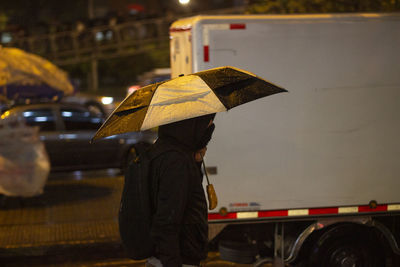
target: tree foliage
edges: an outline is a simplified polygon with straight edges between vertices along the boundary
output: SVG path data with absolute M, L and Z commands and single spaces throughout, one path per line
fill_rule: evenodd
M 17 24 L 24 26 L 33 26 L 39 23 L 43 23 L 50 24 L 55 21 L 73 21 L 83 17 L 87 16 L 87 0 L 62 1 L 46 0 L 8 0 L 4 1 L 0 1 L 0 9 L 4 15 L 8 16 L 8 23 Z
M 128 87 L 138 83 L 137 76 L 147 71 L 149 71 L 155 68 L 168 67 L 169 65 L 169 52 L 168 48 L 164 48 L 130 56 L 103 60 L 99 60 L 98 65 L 99 89 L 99 93 L 107 95 L 120 96 L 124 96 Z M 63 66 L 63 69 L 67 71 L 70 77 L 78 82 L 79 86 L 79 90 L 84 91 L 88 90 L 88 76 L 91 70 L 90 62 Z
M 0 31 L 4 30 L 6 26 L 8 19 L 8 18 L 5 13 L 0 12 Z
M 258 0 L 248 8 L 248 13 L 255 14 L 262 14 L 267 13 L 273 14 L 306 13 L 327 13 L 350 12 L 387 12 L 400 11 L 400 0 Z

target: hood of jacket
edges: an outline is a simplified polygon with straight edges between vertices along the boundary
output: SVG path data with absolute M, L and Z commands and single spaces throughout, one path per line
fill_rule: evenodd
M 210 120 L 214 120 L 215 114 L 210 114 L 203 116 L 185 120 L 172 123 L 160 126 L 158 131 L 158 135 L 161 140 L 168 141 L 176 144 L 180 146 L 189 151 L 194 152 L 206 146 L 210 139 L 215 126 L 213 124 L 209 126 Z

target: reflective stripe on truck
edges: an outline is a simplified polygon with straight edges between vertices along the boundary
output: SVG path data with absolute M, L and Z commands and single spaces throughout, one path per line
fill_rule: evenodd
M 227 220 L 232 220 L 257 219 L 268 218 L 291 217 L 307 216 L 328 215 L 346 214 L 367 213 L 392 212 L 396 211 L 400 211 L 400 204 L 383 204 L 379 205 L 376 205 L 376 207 L 372 207 L 369 205 L 338 207 L 317 208 L 303 209 L 277 210 L 255 211 L 247 211 L 211 213 L 208 214 L 208 221 Z

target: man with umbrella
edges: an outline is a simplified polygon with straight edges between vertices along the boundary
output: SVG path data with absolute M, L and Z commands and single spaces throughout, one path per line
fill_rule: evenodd
M 157 181 L 151 190 L 157 195 L 151 230 L 151 234 L 155 247 L 154 256 L 147 261 L 147 266 L 199 266 L 201 260 L 205 259 L 207 255 L 208 229 L 207 218 L 207 204 L 202 184 L 202 175 L 200 167 L 207 145 L 214 129 L 213 119 L 216 114 L 212 114 L 164 125 L 159 127 L 159 138 L 153 146 L 155 150 L 166 150 L 168 146 L 173 148 L 155 159 L 152 163 L 151 176 L 151 181 Z
M 93 139 L 101 138 L 130 131 L 140 131 L 159 126 L 159 138 L 151 149 L 158 150 L 168 150 L 168 153 L 157 158 L 152 162 L 150 174 L 152 180 L 158 181 L 152 185 L 152 191 L 156 194 L 155 213 L 151 222 L 151 236 L 155 244 L 155 250 L 152 257 L 148 259 L 147 265 L 151 267 L 168 266 L 198 266 L 201 260 L 205 258 L 208 232 L 207 221 L 207 204 L 202 185 L 202 177 L 200 166 L 208 143 L 214 129 L 213 121 L 215 113 L 228 110 L 232 108 L 259 98 L 287 91 L 246 71 L 231 67 L 221 67 L 180 77 L 167 81 L 143 87 L 127 97 L 110 116 L 98 131 Z M 215 208 L 212 198 L 209 193 L 209 203 L 210 209 Z

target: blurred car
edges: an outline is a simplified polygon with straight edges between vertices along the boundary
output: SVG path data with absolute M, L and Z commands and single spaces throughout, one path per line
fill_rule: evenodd
M 156 83 L 164 81 L 171 79 L 171 69 L 169 68 L 157 68 L 150 71 L 144 73 L 138 76 L 138 79 L 139 83 L 134 85 L 129 86 L 127 89 L 127 95 L 129 95 L 135 91 L 147 85 Z
M 76 94 L 69 96 L 64 96 L 61 100 L 61 102 L 66 103 L 74 103 L 83 105 L 90 109 L 90 110 L 94 112 L 101 113 L 105 116 L 106 116 L 110 115 L 112 111 L 116 108 L 118 101 L 114 97 L 108 96 L 99 96 L 82 93 L 76 93 Z
M 100 113 L 92 111 L 83 105 L 64 103 L 41 103 L 38 104 L 15 106 L 4 112 L 1 117 L 3 119 L 9 116 L 16 116 L 24 119 L 27 125 L 40 127 L 40 138 L 44 143 L 50 159 L 51 167 L 51 171 L 66 171 L 92 169 L 119 168 L 124 169 L 128 160 L 130 149 L 136 144 L 140 142 L 149 143 L 153 143 L 157 137 L 155 131 L 133 132 L 101 139 L 90 145 L 90 140 L 104 121 L 104 116 Z

